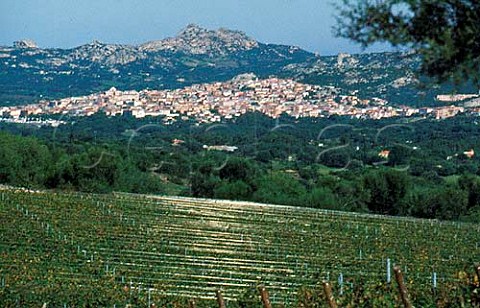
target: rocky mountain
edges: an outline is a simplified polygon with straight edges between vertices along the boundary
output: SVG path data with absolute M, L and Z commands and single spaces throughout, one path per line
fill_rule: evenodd
M 37 44 L 34 41 L 30 40 L 22 40 L 18 41 L 15 41 L 13 45 L 16 48 L 38 48 Z
M 194 24 L 190 24 L 175 37 L 157 41 L 148 42 L 139 46 L 140 51 L 154 52 L 163 51 L 180 52 L 197 55 L 221 56 L 240 51 L 247 51 L 259 47 L 259 43 L 242 32 L 238 31 L 234 31 L 222 28 L 215 31 L 205 29 Z
M 365 97 L 379 97 L 394 103 L 410 105 L 414 102 L 420 102 L 425 106 L 426 96 L 429 90 L 420 88 L 420 82 L 415 73 L 419 68 L 420 59 L 413 53 L 389 52 L 381 53 L 361 54 L 353 55 L 345 53 L 341 53 L 336 56 L 324 57 L 303 63 L 287 65 L 279 74 L 283 76 L 289 76 L 306 83 L 319 84 L 329 84 L 337 86 L 345 92 Z M 433 100 L 432 93 L 427 100 Z
M 32 41 L 18 41 L 11 47 L 0 47 L 0 105 L 26 103 L 44 97 L 55 98 L 69 96 L 82 95 L 107 89 L 113 86 L 121 89 L 166 88 L 175 88 L 196 83 L 228 80 L 239 74 L 252 72 L 260 76 L 274 75 L 286 65 L 301 63 L 318 57 L 297 47 L 259 43 L 242 32 L 225 29 L 208 30 L 192 24 L 187 26 L 174 37 L 145 43 L 137 46 L 113 44 L 108 44 L 96 41 L 71 49 L 41 49 Z
M 71 50 L 69 54 L 65 57 L 65 63 L 72 63 L 84 61 L 89 62 L 102 64 L 110 67 L 114 67 L 117 65 L 124 65 L 147 57 L 147 53 L 140 52 L 138 48 L 134 46 L 110 44 L 105 44 L 95 40 L 88 44 L 80 46 Z
M 436 94 L 452 90 L 447 87 L 420 89 L 414 73 L 420 63 L 418 57 L 410 53 L 386 53 L 351 55 L 343 53 L 336 56 L 322 57 L 296 47 L 258 42 L 242 32 L 225 29 L 209 30 L 192 23 L 173 37 L 137 45 L 108 44 L 96 41 L 72 49 L 40 48 L 31 40 L 16 41 L 13 46 L 0 47 L 0 106 L 27 103 L 43 98 L 57 98 L 81 95 L 102 91 L 114 86 L 120 89 L 155 89 L 176 88 L 198 83 L 228 80 L 240 74 L 253 73 L 261 78 L 271 76 L 294 78 L 302 82 L 334 86 L 349 94 L 355 93 L 362 97 L 380 97 L 399 104 L 415 104 L 424 105 L 432 102 Z
M 420 56 L 409 50 L 408 52 L 392 52 L 357 54 L 353 55 L 341 53 L 336 56 L 327 56 L 309 60 L 302 63 L 296 63 L 287 65 L 277 74 L 281 77 L 289 77 L 305 83 L 334 86 L 341 89 L 344 93 L 353 94 L 363 98 L 379 97 L 386 100 L 393 105 L 422 106 L 436 106 L 441 104 L 435 97 L 440 94 L 461 93 L 477 93 L 478 89 L 471 84 L 458 85 L 448 84 L 435 84 L 424 76 L 419 76 L 420 62 Z

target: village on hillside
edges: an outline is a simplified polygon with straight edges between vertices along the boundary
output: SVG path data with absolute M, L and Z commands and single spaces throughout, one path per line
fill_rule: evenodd
M 165 123 L 171 123 L 179 119 L 194 119 L 201 123 L 212 123 L 240 116 L 248 112 L 259 112 L 276 119 L 283 113 L 293 117 L 327 117 L 333 115 L 347 116 L 360 119 L 378 119 L 392 117 L 431 116 L 436 119 L 444 119 L 466 112 L 480 114 L 479 96 L 471 94 L 445 95 L 436 96 L 438 101 L 452 104 L 448 106 L 416 108 L 405 106 L 390 106 L 386 100 L 375 97 L 367 99 L 359 98 L 355 92 L 348 95 L 340 95 L 340 90 L 332 86 L 324 86 L 304 84 L 293 80 L 276 78 L 260 79 L 252 74 L 243 74 L 229 81 L 194 85 L 175 90 L 132 90 L 122 91 L 113 87 L 105 92 L 76 97 L 71 97 L 55 100 L 42 100 L 38 103 L 22 106 L 0 107 L 0 116 L 4 121 L 19 122 L 37 121 L 34 116 L 45 115 L 53 115 L 90 116 L 101 111 L 108 116 L 129 115 L 138 118 L 162 116 Z M 41 123 L 48 125 L 61 125 L 61 121 L 45 120 Z M 453 103 L 470 99 L 470 104 L 459 106 Z

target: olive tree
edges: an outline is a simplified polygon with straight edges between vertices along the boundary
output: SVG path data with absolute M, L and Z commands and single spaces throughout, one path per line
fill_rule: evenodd
M 335 31 L 338 36 L 350 39 L 361 44 L 365 47 L 378 42 L 389 43 L 394 46 L 412 49 L 422 57 L 421 73 L 434 78 L 437 81 L 453 81 L 459 83 L 466 81 L 473 81 L 478 87 L 480 76 L 480 1 L 476 0 L 342 0 L 341 4 L 337 4 L 338 11 Z

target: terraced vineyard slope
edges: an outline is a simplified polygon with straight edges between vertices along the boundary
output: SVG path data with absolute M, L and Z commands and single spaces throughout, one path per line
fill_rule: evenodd
M 194 298 L 214 306 L 215 290 L 221 289 L 230 307 L 237 305 L 236 301 L 246 297 L 251 288 L 261 283 L 267 286 L 273 305 L 296 306 L 298 292 L 303 288 L 316 288 L 325 278 L 332 282 L 335 294 L 353 292 L 356 287 L 383 284 L 387 278 L 387 263 L 401 265 L 414 301 L 421 303 L 432 294 L 432 277 L 435 273 L 438 291 L 462 280 L 461 273 L 480 260 L 480 226 L 476 225 L 353 214 L 290 207 L 237 202 L 117 194 L 113 195 L 90 195 L 61 193 L 9 191 L 0 191 L 0 306 L 29 306 L 47 302 L 53 307 L 79 305 L 124 307 L 128 303 L 143 306 L 154 303 L 161 307 L 173 298 L 183 300 Z

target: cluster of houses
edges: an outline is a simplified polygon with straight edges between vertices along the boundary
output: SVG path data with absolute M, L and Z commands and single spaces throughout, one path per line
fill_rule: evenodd
M 379 157 L 386 159 L 388 159 L 391 151 L 387 149 L 382 149 L 378 154 Z M 466 158 L 471 159 L 475 157 L 475 153 L 474 149 L 469 149 L 471 150 L 465 151 L 464 150 L 463 154 Z M 447 160 L 450 160 L 454 158 L 452 157 L 459 157 L 459 156 L 458 152 L 456 155 L 450 156 L 447 157 Z
M 380 98 L 362 99 L 354 92 L 349 95 L 341 95 L 341 90 L 331 86 L 322 86 L 299 83 L 291 79 L 270 78 L 261 80 L 251 74 L 243 74 L 229 81 L 193 85 L 179 89 L 163 90 L 121 91 L 113 87 L 106 92 L 77 97 L 72 97 L 55 100 L 43 100 L 38 103 L 24 106 L 0 107 L 0 117 L 20 120 L 38 115 L 65 114 L 73 116 L 90 116 L 101 111 L 109 116 L 123 115 L 127 114 L 137 118 L 162 116 L 165 123 L 170 123 L 180 119 L 192 119 L 204 123 L 212 123 L 240 116 L 248 112 L 260 112 L 274 118 L 286 113 L 293 117 L 327 117 L 333 115 L 340 115 L 363 119 L 377 119 L 400 116 L 407 117 L 416 115 L 423 116 L 431 116 L 437 119 L 445 119 L 467 111 L 466 108 L 453 105 L 444 107 L 428 108 L 416 108 L 405 106 L 395 107 L 389 106 L 387 101 Z M 460 98 L 452 96 L 443 96 L 436 99 L 455 102 Z M 479 107 L 468 110 L 479 113 Z M 461 98 L 472 98 L 472 95 L 463 95 Z

